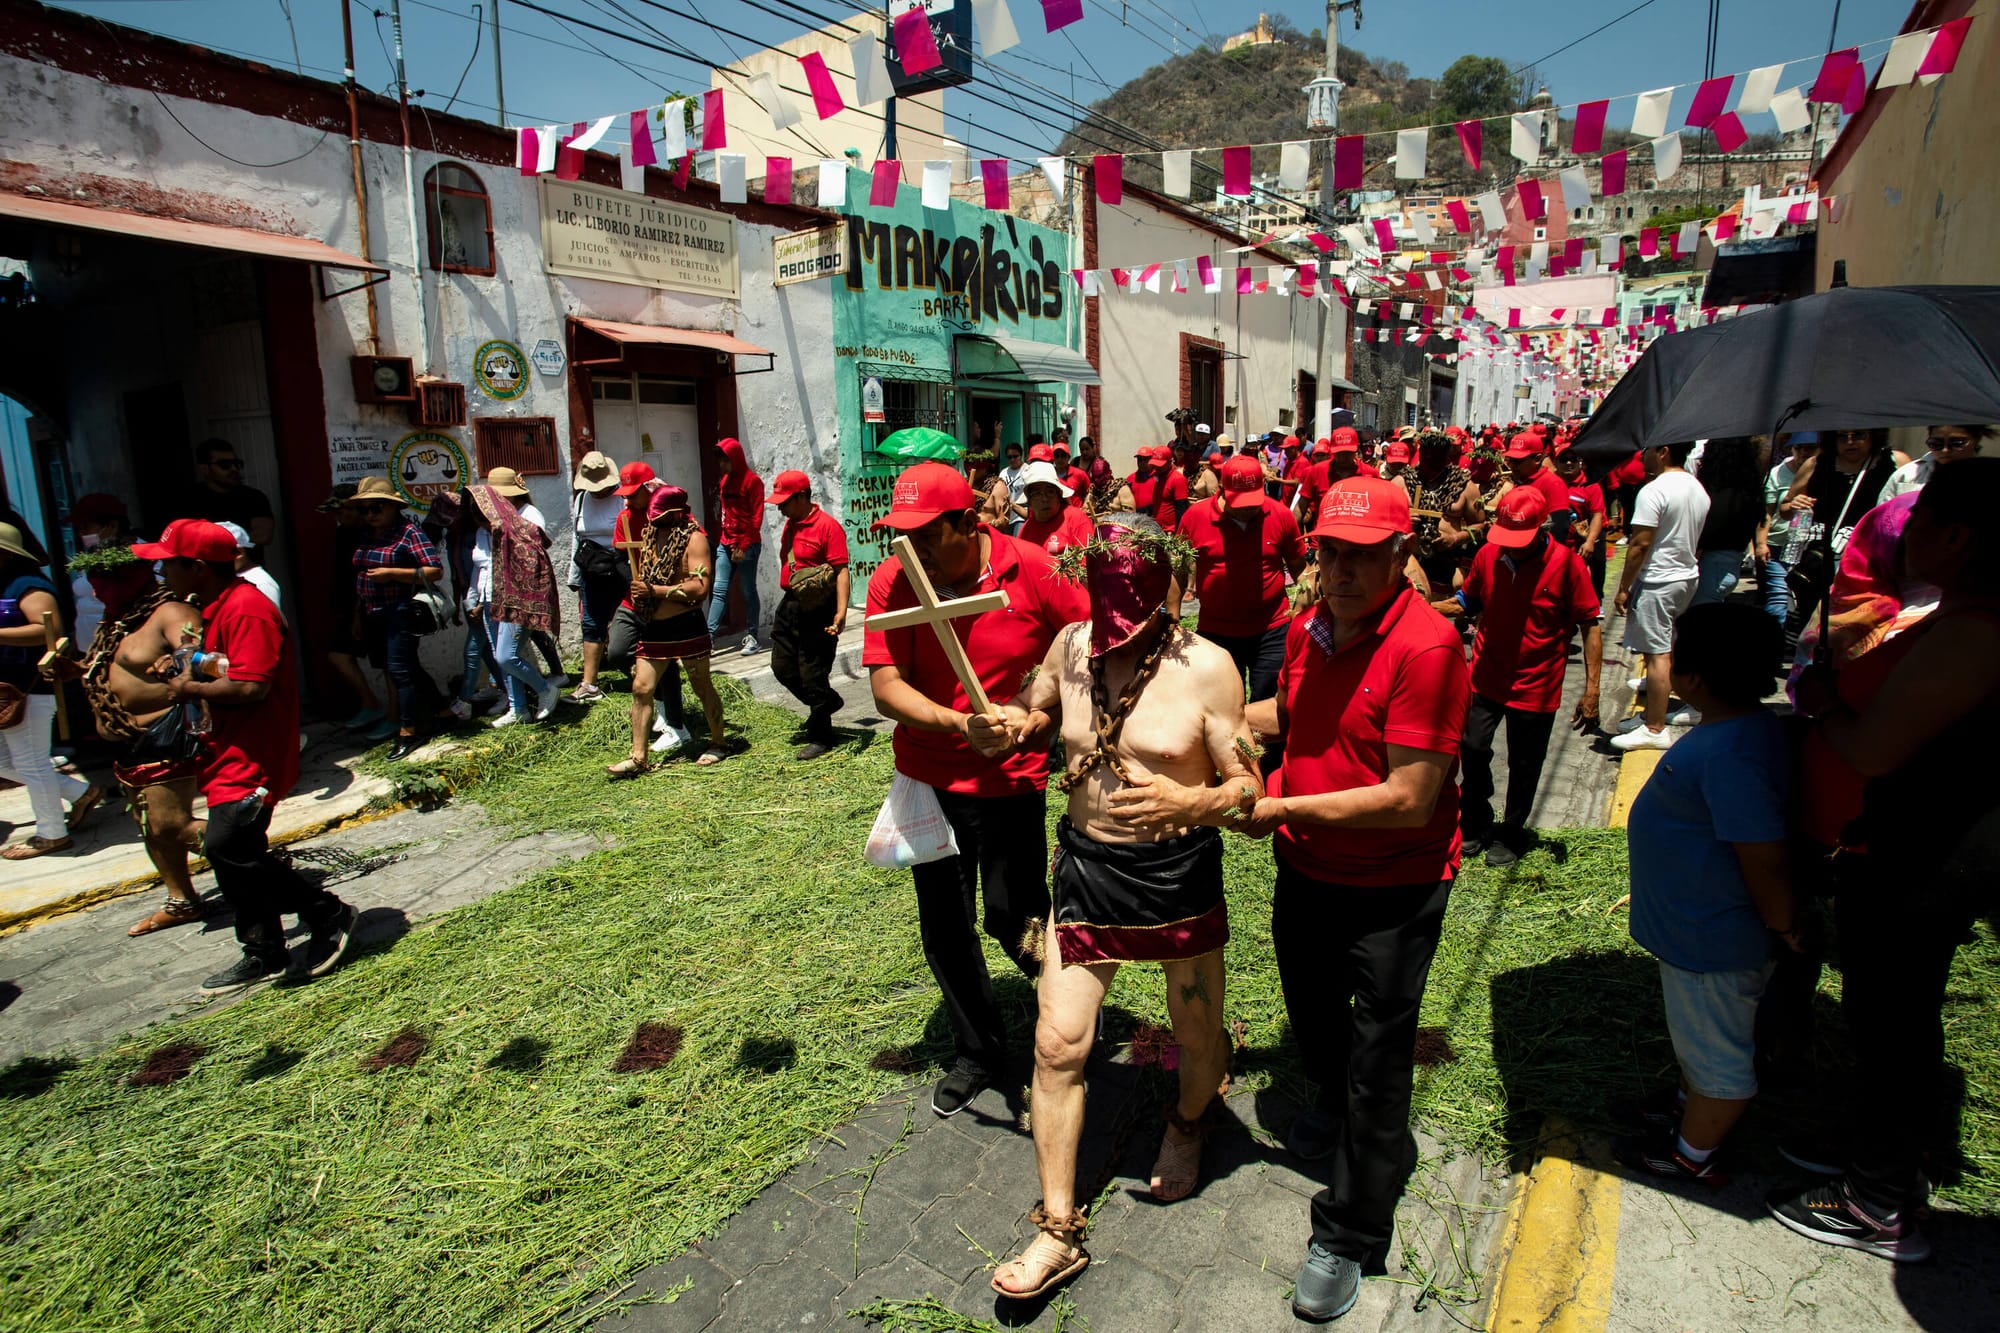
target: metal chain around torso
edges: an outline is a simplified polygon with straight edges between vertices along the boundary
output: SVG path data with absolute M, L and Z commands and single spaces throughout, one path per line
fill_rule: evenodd
M 1123 784 L 1132 785 L 1133 779 L 1115 750 L 1117 736 L 1145 686 L 1156 673 L 1167 649 L 1179 630 L 1177 625 L 1169 624 L 1139 664 L 1114 705 L 1109 702 L 1103 657 L 1096 657 L 1089 660 L 1095 740 L 1095 746 L 1058 783 L 1058 790 L 1066 794 L 1101 764 L 1108 764 Z

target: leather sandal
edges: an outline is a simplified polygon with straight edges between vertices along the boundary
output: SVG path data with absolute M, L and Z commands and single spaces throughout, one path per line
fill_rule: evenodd
M 1065 1218 L 1052 1218 L 1039 1202 L 1030 1213 L 1029 1219 L 1039 1233 L 1018 1256 L 1002 1265 L 991 1280 L 992 1289 L 1009 1299 L 1027 1301 L 1038 1299 L 1083 1271 L 1091 1260 L 1081 1244 L 1087 1227 L 1086 1209 L 1077 1207 Z M 1022 1283 L 1035 1282 L 1017 1289 L 1002 1284 L 1002 1278 L 1009 1276 Z
M 727 752 L 718 746 L 710 746 L 696 760 L 697 766 L 713 766 L 722 762 L 727 758 Z
M 138 937 L 180 925 L 193 923 L 202 920 L 207 914 L 207 907 L 198 900 L 190 901 L 169 896 L 162 907 L 128 929 L 128 937 Z
M 105 788 L 92 784 L 72 803 L 66 822 L 67 830 L 72 833 L 79 831 L 92 813 L 108 794 Z
M 1200 1160 L 1207 1127 L 1204 1120 L 1186 1121 L 1170 1108 L 1168 1112 L 1168 1124 L 1150 1177 L 1150 1194 L 1162 1202 L 1177 1201 L 1192 1193 L 1199 1181 Z
M 647 771 L 648 763 L 645 758 L 627 757 L 606 767 L 606 772 L 609 779 L 613 781 L 629 780 L 637 777 Z
M 68 851 L 73 847 L 73 840 L 68 837 L 52 840 L 36 835 L 0 853 L 0 859 L 12 861 L 22 861 L 53 853 Z

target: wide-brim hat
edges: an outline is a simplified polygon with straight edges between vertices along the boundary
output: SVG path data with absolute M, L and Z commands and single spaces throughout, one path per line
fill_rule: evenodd
M 599 494 L 615 488 L 620 484 L 618 470 L 609 457 L 600 451 L 593 450 L 587 453 L 579 463 L 573 477 L 573 489 L 592 494 Z
M 42 563 L 27 547 L 23 531 L 13 524 L 0 522 L 0 552 L 14 555 L 38 565 Z
M 351 502 L 358 504 L 368 504 L 387 501 L 394 503 L 400 507 L 407 507 L 407 502 L 386 477 L 369 476 L 362 478 L 356 486 Z
M 1036 462 L 1025 465 L 1019 479 L 1024 491 L 1027 487 L 1038 484 L 1045 484 L 1055 486 L 1064 498 L 1070 498 L 1074 493 L 1073 489 L 1064 482 L 1051 463 L 1044 462 Z
M 498 495 L 511 499 L 529 496 L 529 490 L 522 482 L 517 471 L 511 467 L 500 466 L 490 469 L 485 479 L 485 484 Z

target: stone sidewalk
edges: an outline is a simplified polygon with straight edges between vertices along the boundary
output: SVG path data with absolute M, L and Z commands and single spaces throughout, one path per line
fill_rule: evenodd
M 1288 1295 L 1309 1234 L 1308 1201 L 1323 1183 L 1320 1166 L 1298 1162 L 1277 1145 L 1271 1127 L 1288 1126 L 1295 1109 L 1271 1092 L 1230 1096 L 1210 1136 L 1198 1192 L 1169 1206 L 1152 1202 L 1145 1186 L 1162 1131 L 1172 1076 L 1135 1066 L 1119 1051 L 1114 1058 L 1093 1057 L 1078 1180 L 1102 1181 L 1086 1246 L 1094 1260 L 1057 1301 L 1019 1302 L 998 1296 L 989 1285 L 993 1268 L 1018 1252 L 1032 1233 L 1025 1214 L 1038 1195 L 1032 1140 L 1018 1124 L 1019 1100 L 988 1089 L 962 1114 L 945 1121 L 929 1111 L 927 1084 L 872 1104 L 712 1236 L 674 1260 L 641 1272 L 610 1300 L 654 1300 L 595 1322 L 592 1333 L 768 1333 L 772 1330 L 867 1326 L 848 1316 L 877 1302 L 936 1302 L 981 1327 L 1083 1328 L 1093 1333 L 1249 1333 L 1310 1327 L 1291 1315 Z M 1364 1282 L 1361 1301 L 1340 1328 L 1454 1330 L 1477 1316 L 1445 1308 L 1428 1284 L 1477 1292 L 1489 1241 L 1497 1232 L 1507 1184 L 1467 1157 L 1450 1158 L 1420 1134 L 1421 1161 L 1398 1213 L 1399 1236 L 1385 1276 Z M 961 1328 L 962 1324 L 911 1322 L 907 1328 Z

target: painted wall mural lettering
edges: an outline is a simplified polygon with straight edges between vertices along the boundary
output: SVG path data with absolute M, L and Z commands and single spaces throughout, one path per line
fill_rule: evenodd
M 1024 255 L 1000 243 L 997 226 L 981 226 L 978 237 L 939 235 L 931 228 L 852 218 L 847 229 L 848 254 L 844 281 L 849 291 L 933 289 L 939 296 L 923 303 L 925 317 L 989 320 L 1061 319 L 1064 312 L 1062 270 L 1039 236 L 1030 236 Z

